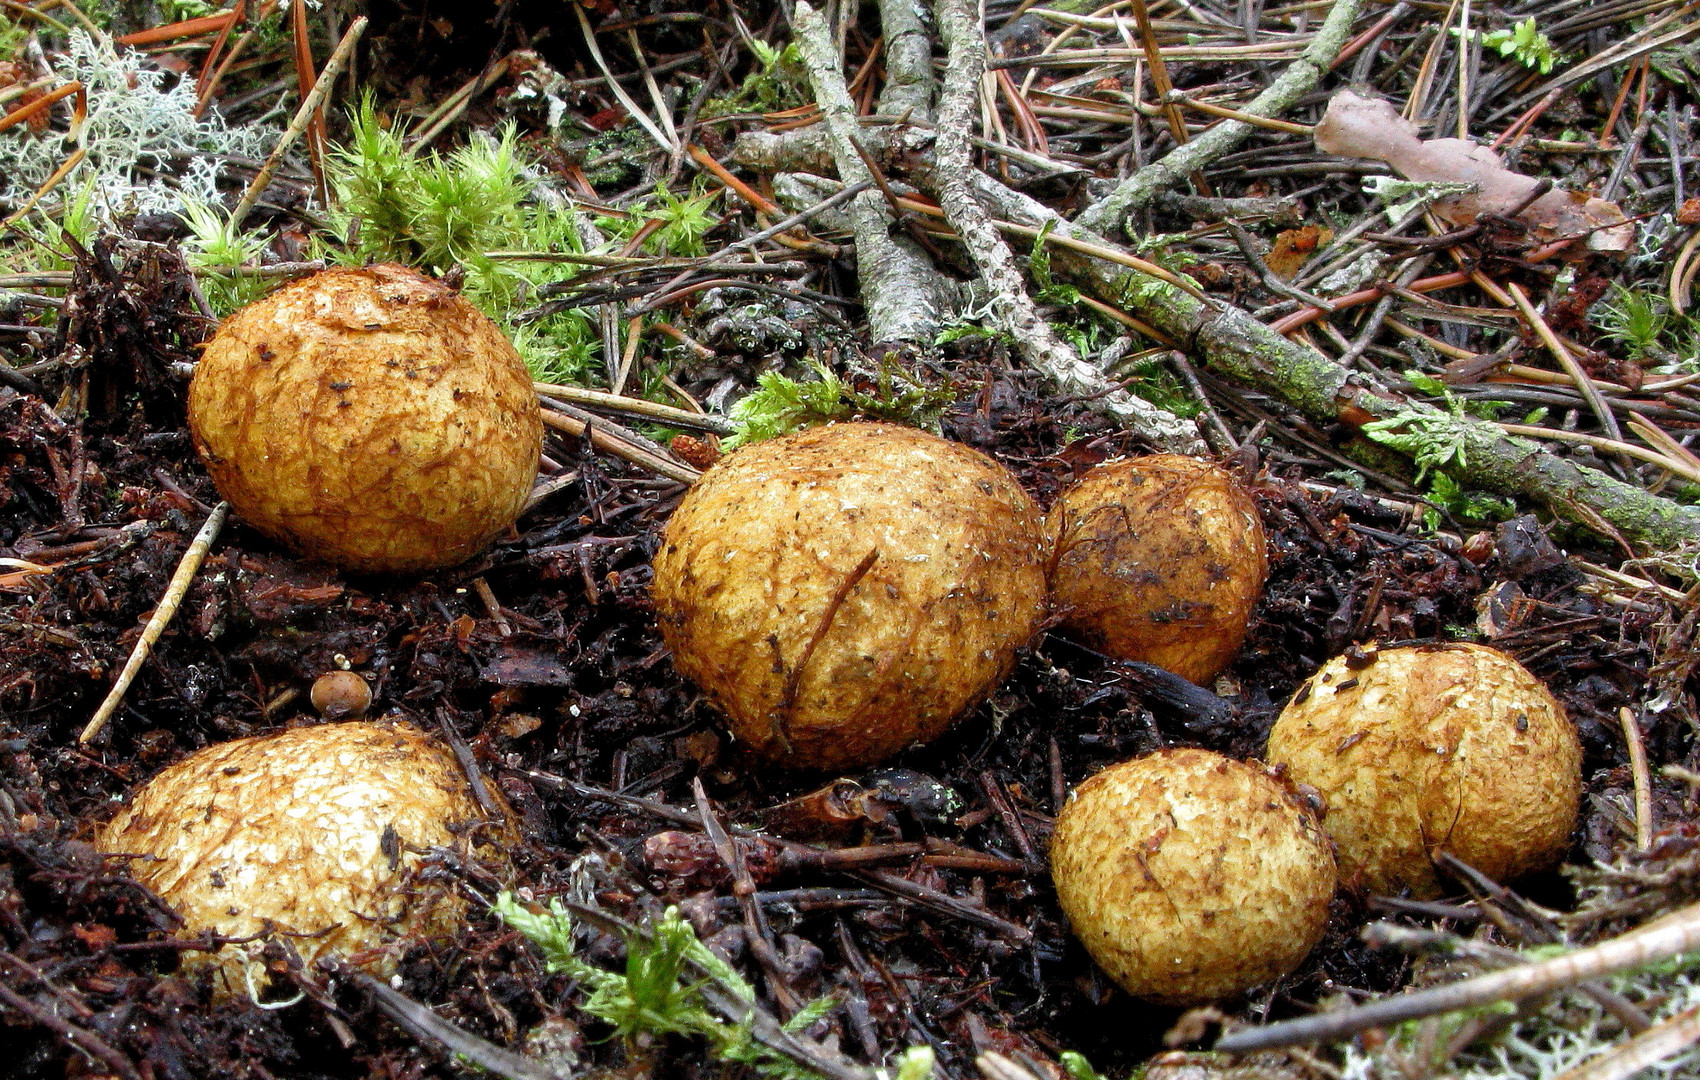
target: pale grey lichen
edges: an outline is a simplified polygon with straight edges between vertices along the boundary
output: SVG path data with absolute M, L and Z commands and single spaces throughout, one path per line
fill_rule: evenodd
M 88 156 L 61 185 L 58 191 L 71 194 L 92 183 L 100 216 L 141 212 L 177 212 L 183 197 L 209 203 L 217 199 L 216 185 L 222 169 L 217 155 L 264 157 L 280 132 L 273 126 L 230 127 L 214 112 L 195 118 L 195 81 L 145 66 L 137 54 L 79 30 L 71 34 L 65 52 L 51 60 L 55 72 L 63 81 L 81 80 L 87 96 L 87 114 L 80 128 L 34 136 L 18 128 L 0 137 L 0 200 L 12 208 L 22 204 L 81 146 Z M 144 169 L 176 177 L 144 176 Z
M 1500 1035 L 1482 1040 L 1447 1062 L 1435 1062 L 1428 1075 L 1443 1075 L 1449 1080 L 1551 1080 L 1615 1047 L 1628 1037 L 1619 1021 L 1607 1014 L 1596 1001 L 1580 993 L 1567 993 L 1546 1005 L 1539 1013 L 1516 1022 Z M 1638 1004 L 1655 1023 L 1700 1005 L 1700 986 L 1692 957 L 1645 972 L 1608 981 L 1613 989 Z M 1341 1080 L 1403 1080 L 1408 1073 L 1392 1058 L 1415 1050 L 1415 1022 L 1399 1029 L 1389 1041 L 1371 1053 L 1354 1044 L 1345 1048 Z M 1700 1077 L 1700 1047 L 1691 1047 L 1639 1075 L 1688 1080 Z

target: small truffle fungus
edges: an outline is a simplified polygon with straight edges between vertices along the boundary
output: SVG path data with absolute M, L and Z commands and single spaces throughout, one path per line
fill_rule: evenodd
M 1118 659 L 1150 662 L 1201 685 L 1214 677 L 1233 659 L 1242 644 L 1267 575 L 1266 542 L 1254 502 L 1229 472 L 1207 461 L 1175 454 L 1110 461 L 1091 470 L 1062 495 L 1047 517 L 1053 548 L 1052 597 L 1066 630 Z
M 212 745 L 169 767 L 153 778 L 97 837 L 97 847 L 108 853 L 128 855 L 131 874 L 166 900 L 184 919 L 183 933 L 248 937 L 273 927 L 308 964 L 330 952 L 380 977 L 394 972 L 402 952 L 417 939 L 452 936 L 465 907 L 452 893 L 416 881 L 421 851 L 432 846 L 466 846 L 466 836 L 511 841 L 505 820 L 472 834 L 464 826 L 487 818 L 454 755 L 411 725 L 352 722 L 321 725 Z M 267 983 L 252 946 L 227 945 L 215 954 L 185 952 L 185 965 L 217 965 L 216 994 L 256 993 Z M 500 843 L 483 848 L 485 857 L 501 858 Z
M 972 449 L 920 431 L 887 424 L 845 422 L 747 445 L 721 459 L 695 483 L 668 524 L 654 560 L 653 592 L 661 632 L 678 666 L 725 712 L 734 736 L 765 757 L 795 768 L 833 769 L 870 764 L 939 734 L 1010 672 L 1018 648 L 1037 630 L 1045 611 L 1044 542 L 1039 509 L 1006 469 Z
M 1050 854 L 1059 901 L 1077 936 L 1100 966 L 1132 995 L 1165 1005 L 1194 1005 L 1230 997 L 1293 970 L 1322 937 L 1336 883 L 1332 848 L 1310 809 L 1291 789 L 1263 768 L 1199 749 L 1177 748 L 1109 767 L 1080 785 L 1058 818 Z
M 371 689 L 363 677 L 353 671 L 333 670 L 317 678 L 310 689 L 310 700 L 314 708 L 327 720 L 359 719 L 367 712 L 372 700 Z
M 1294 695 L 1270 732 L 1267 759 L 1286 766 L 1293 781 L 1317 788 L 1329 804 L 1325 827 L 1338 844 L 1342 882 L 1387 895 L 1407 888 L 1421 899 L 1439 896 L 1443 889 L 1431 857 L 1442 848 L 1491 878 L 1505 882 L 1550 865 L 1561 856 L 1576 820 L 1581 788 L 1579 738 L 1561 706 L 1541 682 L 1508 655 L 1484 646 L 1463 643 L 1394 648 L 1332 659 Z

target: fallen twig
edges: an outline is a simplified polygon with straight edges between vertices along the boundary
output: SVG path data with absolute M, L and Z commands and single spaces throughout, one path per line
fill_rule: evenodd
M 455 1057 L 508 1080 L 566 1080 L 565 1075 L 547 1067 L 541 1062 L 505 1049 L 469 1032 L 438 1016 L 428 1007 L 391 988 L 387 983 L 355 969 L 343 967 L 339 973 L 369 994 L 379 1009 L 415 1038 L 439 1044 Z
M 648 449 L 629 439 L 620 437 L 608 430 L 609 425 L 583 419 L 567 414 L 564 410 L 573 408 L 561 402 L 557 408 L 542 409 L 542 422 L 575 438 L 583 438 L 588 430 L 592 445 L 597 449 L 665 477 L 684 483 L 692 483 L 701 475 L 700 471 Z
M 657 124 L 631 97 L 614 76 L 601 51 L 596 36 L 582 4 L 574 3 L 573 7 L 586 44 L 611 91 L 626 110 L 662 149 L 670 154 L 677 153 L 680 148 L 676 137 L 670 138 Z
M 1543 317 L 1537 312 L 1520 286 L 1515 282 L 1508 282 L 1506 287 L 1518 310 L 1535 331 L 1540 339 L 1574 383 L 1611 439 L 1622 442 L 1622 434 L 1615 417 L 1591 380 L 1567 347 L 1556 335 Z
M 1626 1080 L 1642 1070 L 1659 1063 L 1700 1041 L 1700 1006 L 1692 1006 L 1618 1045 L 1556 1076 L 1553 1080 Z
M 731 435 L 735 430 L 734 426 L 725 420 L 702 413 L 685 410 L 639 398 L 560 384 L 534 383 L 534 388 L 538 393 L 583 406 L 639 416 L 669 425 L 705 431 L 720 435 Z
M 118 708 L 140 669 L 177 610 L 228 515 L 229 504 L 222 501 L 215 506 L 200 530 L 186 549 L 166 589 L 111 690 L 79 736 L 78 743 L 85 746 L 97 736 Z
M 354 21 L 319 74 L 310 93 L 305 96 L 287 128 L 261 166 L 232 213 L 230 220 L 233 229 L 242 223 L 270 183 L 286 152 L 313 121 L 341 71 L 352 56 L 354 47 L 367 26 L 367 18 L 362 16 Z
M 909 237 L 891 235 L 891 219 L 882 193 L 868 189 L 851 199 L 846 208 L 853 224 L 862 297 L 868 316 L 870 338 L 875 344 L 904 342 L 931 345 L 942 325 L 941 310 L 948 293 L 946 283 L 925 252 Z M 795 4 L 793 22 L 840 177 L 849 185 L 876 182 L 857 144 L 858 128 L 855 107 L 844 80 L 838 53 L 824 19 L 806 1 Z
M 986 56 L 977 16 L 967 0 L 940 0 L 937 6 L 940 28 L 950 55 L 941 102 L 936 144 L 940 203 L 949 222 L 964 242 L 993 298 L 995 317 L 1016 341 L 1027 361 L 1071 395 L 1092 397 L 1096 406 L 1114 415 L 1119 422 L 1165 448 L 1182 453 L 1202 453 L 1205 448 L 1195 425 L 1114 386 L 1058 337 L 1033 304 L 1012 254 L 985 210 L 972 196 L 967 178 L 973 171 L 968 138 L 977 104 L 977 91 Z
M 1651 849 L 1654 830 L 1650 774 L 1645 747 L 1638 720 L 1631 709 L 1626 706 L 1620 708 L 1619 715 L 1628 748 L 1635 796 L 1636 846 L 1638 851 L 1646 852 Z
M 1104 198 L 1078 215 L 1076 225 L 1103 233 L 1119 227 L 1130 213 L 1147 205 L 1158 193 L 1175 186 L 1239 144 L 1256 129 L 1240 120 L 1224 120 L 1159 160 L 1136 171 Z M 1361 5 L 1361 0 L 1336 0 L 1309 46 L 1278 78 L 1239 111 L 1267 119 L 1285 111 L 1317 85 L 1347 40 Z
M 1217 1041 L 1215 1050 L 1239 1053 L 1303 1043 L 1341 1039 L 1368 1029 L 1504 1001 L 1518 1001 L 1655 964 L 1700 948 L 1700 904 L 1692 904 L 1649 925 L 1597 945 L 1557 957 L 1373 1002 L 1362 1006 L 1230 1032 Z
M 1273 394 L 1316 420 L 1362 424 L 1375 420 L 1400 420 L 1421 433 L 1423 444 L 1450 452 L 1448 470 L 1480 489 L 1534 498 L 1567 518 L 1602 533 L 1661 548 L 1674 548 L 1700 534 L 1700 508 L 1680 504 L 1545 451 L 1535 444 L 1509 437 L 1491 424 L 1400 397 L 1361 372 L 1349 372 L 1316 351 L 1287 340 L 1239 308 L 1224 306 L 1212 310 L 1180 290 L 1122 290 L 1122 272 L 1111 264 L 1059 247 L 1052 258 L 1055 271 L 1101 296 L 1117 297 L 1137 316 L 1238 382 Z M 971 178 L 976 196 L 992 214 L 1079 240 L 1109 246 L 1106 240 L 1079 228 L 1040 203 L 977 171 Z M 917 170 L 924 184 L 937 185 L 937 177 Z

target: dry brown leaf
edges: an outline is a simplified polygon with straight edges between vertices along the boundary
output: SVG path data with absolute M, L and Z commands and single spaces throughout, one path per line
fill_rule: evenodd
M 1541 181 L 1506 169 L 1495 151 L 1466 140 L 1451 138 L 1421 140 L 1415 127 L 1387 101 L 1344 90 L 1334 96 L 1313 134 L 1317 147 L 1325 153 L 1384 161 L 1411 181 L 1471 183 L 1477 191 L 1440 199 L 1432 205 L 1437 216 L 1457 226 L 1471 224 L 1481 214 L 1506 214 L 1525 203 Z M 1634 227 L 1615 202 L 1556 188 L 1538 197 L 1518 217 L 1530 227 L 1532 238 L 1543 243 L 1568 238 L 1585 238 L 1588 249 L 1622 253 L 1634 244 Z
M 1306 262 L 1331 241 L 1334 235 L 1332 230 L 1324 226 L 1308 225 L 1300 228 L 1285 230 L 1277 235 L 1271 249 L 1265 257 L 1265 263 L 1271 272 L 1283 280 L 1290 280 Z

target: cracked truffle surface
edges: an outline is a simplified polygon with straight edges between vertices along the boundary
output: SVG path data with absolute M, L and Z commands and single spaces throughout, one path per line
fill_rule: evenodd
M 1291 780 L 1315 787 L 1329 803 L 1324 826 L 1338 843 L 1343 883 L 1391 896 L 1407 886 L 1417 897 L 1434 898 L 1444 891 L 1431 857 L 1442 848 L 1495 880 L 1506 882 L 1554 863 L 1563 853 L 1576 820 L 1581 791 L 1581 751 L 1578 736 L 1560 704 L 1537 678 L 1506 654 L 1483 646 L 1461 643 L 1383 649 L 1364 660 L 1333 658 L 1295 695 L 1270 731 L 1267 758 L 1288 767 Z
M 220 492 L 244 521 L 299 554 L 359 572 L 400 573 L 452 566 L 475 555 L 519 516 L 532 487 L 541 451 L 542 424 L 530 376 L 513 346 L 494 323 L 453 289 L 401 266 L 329 269 L 284 287 L 228 317 L 205 349 L 189 391 L 189 423 L 196 446 Z
M 413 880 L 423 849 L 436 846 L 467 847 L 456 830 L 486 818 L 452 752 L 405 723 L 350 722 L 325 724 L 212 745 L 167 768 L 142 787 L 95 841 L 100 851 L 131 856 L 129 873 L 165 899 L 185 920 L 185 935 L 206 931 L 242 938 L 275 926 L 308 964 L 333 951 L 374 973 L 389 975 L 406 945 L 422 937 L 448 937 L 459 924 L 464 904 L 450 892 Z M 225 946 L 217 955 L 226 991 L 246 992 L 242 969 L 248 955 L 240 946 Z M 187 953 L 185 963 L 204 963 L 205 954 Z M 507 838 L 506 825 L 499 822 L 494 836 Z
M 975 450 L 924 432 L 887 424 L 844 422 L 744 446 L 723 459 L 697 481 L 669 522 L 654 561 L 654 596 L 661 632 L 678 665 L 727 715 L 735 737 L 769 759 L 800 768 L 831 769 L 870 764 L 938 735 L 1007 676 L 1019 648 L 1035 633 L 1045 612 L 1044 539 L 1039 509 L 1008 470 Z
M 1176 748 L 1108 767 L 1078 786 L 1058 819 L 1050 853 L 1058 900 L 1080 942 L 1104 970 L 1134 996 L 1166 1005 L 1195 1005 L 1230 997 L 1296 969 L 1325 931 L 1336 879 L 1332 848 L 1308 806 L 1264 768 L 1200 749 Z

